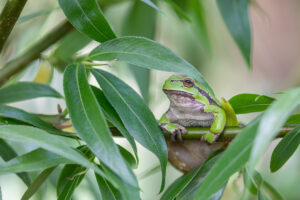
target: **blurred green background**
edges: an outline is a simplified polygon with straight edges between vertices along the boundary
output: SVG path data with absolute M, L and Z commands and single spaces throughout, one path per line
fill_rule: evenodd
M 267 0 L 263 1 L 252 1 L 249 9 L 252 32 L 252 70 L 248 70 L 245 62 L 224 23 L 217 7 L 215 1 L 201 0 L 203 19 L 207 35 L 203 35 L 203 27 L 199 27 L 199 23 L 192 11 L 193 5 L 185 9 L 190 21 L 179 15 L 166 2 L 158 2 L 162 12 L 156 12 L 151 8 L 141 3 L 134 5 L 134 1 L 130 0 L 105 7 L 107 0 L 101 3 L 104 7 L 104 13 L 117 35 L 141 35 L 152 38 L 166 46 L 198 68 L 212 87 L 218 97 L 224 97 L 228 99 L 232 96 L 239 93 L 253 93 L 270 95 L 300 85 L 300 4 L 298 0 L 280 1 Z M 15 57 L 25 50 L 57 24 L 65 18 L 56 1 L 49 1 L 43 0 L 37 1 L 29 0 L 25 7 L 20 20 L 13 31 L 4 52 L 0 57 L 1 68 L 6 61 Z M 156 71 L 151 71 L 149 77 L 145 71 L 133 71 L 134 66 L 129 67 L 121 63 L 111 63 L 111 67 L 103 67 L 116 74 L 144 96 L 157 119 L 167 110 L 169 102 L 161 90 L 163 82 L 171 73 Z M 270 146 L 258 167 L 264 178 L 270 183 L 288 200 L 295 200 L 300 199 L 299 181 L 300 177 L 300 150 L 296 152 L 283 168 L 271 175 L 269 170 L 270 154 L 279 140 L 275 140 Z M 23 182 L 15 175 L 0 175 L 0 183 L 4 200 L 19 200 L 26 188 Z M 20 103 L 14 105 L 30 112 L 56 114 L 58 104 L 65 108 L 63 101 L 41 98 Z M 149 176 L 139 179 L 142 199 L 149 200 L 159 199 L 160 172 L 158 171 Z M 100 198 L 96 188 L 94 177 L 88 176 L 75 191 L 73 199 L 87 200 Z M 149 151 L 138 145 L 140 161 L 139 167 L 135 171 L 139 178 L 147 171 L 158 165 L 158 161 Z M 242 178 L 236 174 L 228 184 L 223 199 L 239 199 L 243 189 Z M 57 178 L 59 170 L 56 170 L 47 183 L 43 185 L 38 194 L 32 199 L 56 199 L 54 184 Z M 35 61 L 21 74 L 20 80 L 34 81 L 42 62 Z M 55 68 L 51 85 L 62 93 L 62 73 Z M 167 171 L 167 185 L 173 182 L 181 173 L 169 165 Z M 34 146 L 24 146 L 20 144 L 13 144 L 20 155 L 31 150 Z M 80 55 L 88 52 L 97 43 L 93 42 L 79 52 Z M 253 115 L 238 116 L 240 121 L 247 122 L 252 119 Z M 55 45 L 43 54 L 46 58 L 55 49 Z M 130 149 L 128 144 L 122 139 L 115 139 L 121 144 Z M 142 7 L 142 12 L 138 13 L 134 12 L 135 6 Z M 0 10 L 2 9 L 6 1 L 0 0 Z M 139 19 L 140 15 L 147 16 Z M 30 17 L 34 12 L 36 16 Z M 95 80 L 90 81 L 96 85 Z

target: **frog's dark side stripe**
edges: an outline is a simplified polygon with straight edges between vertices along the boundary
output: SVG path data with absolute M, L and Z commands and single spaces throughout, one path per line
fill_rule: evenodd
M 199 94 L 200 93 L 208 99 L 210 103 L 215 105 L 219 106 L 210 96 L 207 92 L 203 90 L 194 84 L 193 85 L 192 87 L 198 90 Z M 183 80 L 171 80 L 171 82 L 183 82 Z

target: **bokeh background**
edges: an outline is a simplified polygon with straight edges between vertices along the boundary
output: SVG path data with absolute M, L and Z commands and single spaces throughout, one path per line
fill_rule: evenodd
M 156 22 L 154 31 L 149 35 L 157 41 L 168 47 L 194 65 L 204 76 L 214 90 L 217 97 L 223 97 L 227 99 L 239 93 L 253 93 L 270 95 L 300 85 L 300 0 L 277 1 L 271 0 L 252 0 L 249 11 L 252 31 L 252 69 L 249 70 L 238 48 L 228 31 L 223 21 L 215 1 L 203 0 L 201 2 L 205 11 L 204 15 L 208 34 L 207 40 L 203 42 L 196 24 L 192 17 L 190 22 L 183 19 L 165 2 L 158 2 L 162 12 L 156 12 Z M 39 0 L 39 1 L 29 0 L 24 9 L 21 20 L 16 26 L 11 35 L 4 54 L 0 55 L 0 66 L 2 67 L 5 61 L 15 57 L 27 49 L 59 22 L 63 20 L 64 16 L 56 1 Z M 271 174 L 269 169 L 270 157 L 272 150 L 278 142 L 278 138 L 271 145 L 257 168 L 265 179 L 270 183 L 288 200 L 300 200 L 299 182 L 300 178 L 300 153 L 299 149 L 278 172 Z M 146 172 L 158 166 L 158 160 L 148 151 L 138 145 L 140 161 L 139 167 L 135 171 L 139 178 L 142 199 L 149 200 L 159 199 L 159 192 L 161 173 L 157 170 L 145 177 Z M 150 108 L 158 119 L 167 110 L 169 102 L 161 90 L 163 82 L 171 73 L 156 71 L 151 71 L 149 80 L 143 87 L 149 88 L 147 100 Z M 131 21 L 126 21 L 134 1 L 130 0 L 124 1 L 105 8 L 104 13 L 117 35 L 135 34 L 126 30 L 126 26 L 130 26 Z M 54 114 L 58 113 L 56 107 L 59 103 L 64 109 L 65 105 L 61 100 L 41 98 L 12 105 L 30 112 Z M 4 200 L 15 200 L 20 199 L 26 188 L 16 175 L 0 175 L 0 183 Z M 51 63 L 46 61 L 34 61 L 17 79 L 29 81 L 43 81 L 47 76 L 47 68 Z M 102 67 L 115 74 L 130 85 L 141 94 L 147 90 L 139 88 L 131 68 L 122 63 L 110 63 L 111 67 Z M 89 172 L 87 177 L 76 190 L 73 199 L 87 200 L 100 198 L 94 178 Z M 59 173 L 57 169 L 33 199 L 56 199 L 55 184 Z M 236 174 L 231 179 L 225 191 L 224 199 L 239 199 L 243 189 L 242 178 Z M 54 67 L 53 78 L 49 84 L 63 94 L 62 85 L 62 73 Z M 171 183 L 182 174 L 169 164 L 167 171 L 167 184 Z M 20 155 L 35 148 L 34 146 L 27 146 L 17 143 L 12 145 Z M 98 43 L 92 42 L 78 53 L 82 54 L 86 53 Z M 240 121 L 247 122 L 256 116 L 252 114 L 238 117 Z M 152 24 L 146 22 L 140 27 L 135 27 L 137 31 L 149 28 Z M 37 78 L 37 74 L 41 66 L 46 67 L 46 72 Z M 55 46 L 43 53 L 44 58 L 51 54 Z M 129 145 L 122 139 L 115 140 L 129 149 Z M 2 9 L 6 1 L 0 0 L 0 10 Z M 32 173 L 33 177 L 39 173 Z M 90 81 L 96 85 L 95 80 Z M 37 16 L 32 16 L 33 12 Z

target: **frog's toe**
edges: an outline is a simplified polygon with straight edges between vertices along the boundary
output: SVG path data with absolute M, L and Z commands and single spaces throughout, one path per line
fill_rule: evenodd
M 200 138 L 202 139 L 200 140 L 207 142 L 205 143 L 211 144 L 213 143 L 218 139 L 222 132 L 220 133 L 214 133 L 208 132 Z

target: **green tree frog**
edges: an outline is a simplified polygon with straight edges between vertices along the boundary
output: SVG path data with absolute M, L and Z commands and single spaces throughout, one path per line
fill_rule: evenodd
M 223 131 L 226 125 L 229 126 L 238 126 L 238 122 L 235 114 L 230 104 L 223 98 L 222 98 L 221 102 L 202 85 L 191 77 L 172 75 L 165 82 L 163 86 L 163 90 L 169 99 L 170 101 L 170 106 L 167 112 L 163 114 L 159 121 L 159 124 L 164 133 L 171 134 L 171 139 L 182 140 L 182 135 L 188 132 L 184 127 L 193 127 L 197 126 L 204 127 L 210 127 L 210 129 L 202 139 L 209 143 L 214 143 Z

